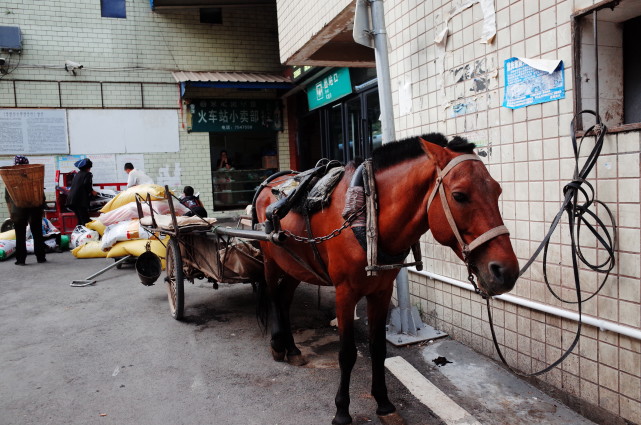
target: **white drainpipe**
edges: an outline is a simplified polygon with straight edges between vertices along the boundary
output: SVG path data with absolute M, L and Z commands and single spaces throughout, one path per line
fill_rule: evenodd
M 578 313 L 521 298 L 512 295 L 504 294 L 492 297 L 509 303 L 518 305 L 549 314 L 578 322 L 579 318 Z M 637 340 L 641 340 L 641 330 L 607 321 L 583 314 L 581 317 L 581 321 L 586 324 L 596 327 L 603 331 L 611 331 Z M 440 275 L 427 271 L 419 271 L 414 267 L 407 267 L 410 272 L 422 275 L 434 280 L 436 280 L 469 290 L 474 292 L 474 287 L 470 284 L 455 279 Z

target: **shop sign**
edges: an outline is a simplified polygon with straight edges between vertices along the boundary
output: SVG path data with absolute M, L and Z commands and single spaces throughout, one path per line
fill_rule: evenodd
M 187 130 L 193 132 L 233 132 L 256 131 L 282 131 L 282 123 L 280 105 L 277 100 L 265 99 L 210 99 L 208 100 L 195 100 L 188 105 Z
M 305 65 L 307 66 L 292 66 L 292 78 L 294 82 L 298 81 L 305 76 L 309 74 L 313 71 L 319 69 L 313 66 Z
M 312 110 L 332 102 L 345 96 L 352 92 L 350 76 L 348 68 L 338 68 L 320 78 L 311 84 L 306 88 L 309 105 L 309 110 Z

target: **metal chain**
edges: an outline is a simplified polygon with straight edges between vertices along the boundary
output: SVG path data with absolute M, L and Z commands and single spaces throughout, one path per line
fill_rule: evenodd
M 363 213 L 365 209 L 365 204 L 360 209 L 351 214 L 345 221 L 340 228 L 337 228 L 327 235 L 319 237 L 309 238 L 297 235 L 294 234 L 287 230 L 283 230 L 284 234 L 299 242 L 306 243 L 320 243 L 336 237 L 340 235 L 342 231 L 346 229 L 359 215 Z

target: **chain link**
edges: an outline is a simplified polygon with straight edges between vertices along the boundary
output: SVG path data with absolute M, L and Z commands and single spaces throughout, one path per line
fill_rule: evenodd
M 297 235 L 294 234 L 287 230 L 283 230 L 284 234 L 299 242 L 306 243 L 320 243 L 328 240 L 338 236 L 361 214 L 365 211 L 365 204 L 360 209 L 350 215 L 345 221 L 340 228 L 337 228 L 327 235 L 319 237 L 309 238 Z

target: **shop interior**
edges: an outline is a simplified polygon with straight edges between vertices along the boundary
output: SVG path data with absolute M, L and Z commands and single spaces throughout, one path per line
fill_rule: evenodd
M 229 133 L 210 133 L 210 150 L 212 169 L 212 177 L 214 192 L 214 210 L 244 209 L 247 205 L 251 204 L 256 187 L 267 177 L 278 169 L 276 132 L 231 132 Z M 217 167 L 223 151 L 227 153 L 229 167 Z

